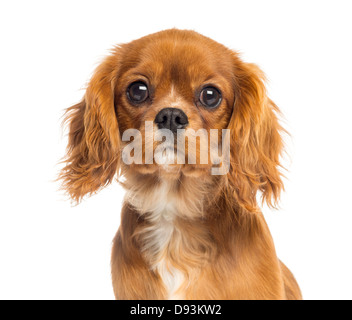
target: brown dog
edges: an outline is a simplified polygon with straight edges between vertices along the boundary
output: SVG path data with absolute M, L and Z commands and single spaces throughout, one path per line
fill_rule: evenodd
M 73 199 L 78 201 L 85 195 L 94 193 L 111 182 L 117 174 L 124 177 L 123 184 L 127 191 L 119 230 L 114 240 L 112 252 L 112 279 L 116 299 L 301 299 L 301 293 L 293 275 L 277 257 L 271 235 L 256 200 L 258 190 L 268 205 L 275 205 L 283 186 L 279 169 L 279 159 L 283 145 L 280 133 L 282 129 L 278 122 L 276 105 L 267 97 L 262 73 L 257 66 L 242 62 L 237 53 L 210 39 L 195 32 L 172 29 L 153 34 L 115 48 L 112 53 L 96 70 L 88 86 L 84 99 L 78 104 L 68 109 L 67 119 L 70 129 L 66 165 L 61 174 L 63 185 Z M 211 175 L 213 164 L 201 163 L 198 147 L 194 163 L 157 163 L 155 156 L 161 142 L 151 141 L 154 160 L 147 162 L 147 148 L 143 147 L 140 153 L 142 163 L 125 163 L 122 159 L 123 148 L 128 144 L 121 138 L 128 129 L 139 129 L 141 141 L 146 144 L 151 137 L 146 130 L 147 122 L 151 123 L 154 131 L 167 129 L 174 133 L 182 129 L 202 130 L 207 133 L 217 128 L 219 139 L 226 139 L 219 133 L 224 129 L 229 129 L 229 153 L 228 170 L 223 174 Z M 190 159 L 189 150 L 184 157 Z

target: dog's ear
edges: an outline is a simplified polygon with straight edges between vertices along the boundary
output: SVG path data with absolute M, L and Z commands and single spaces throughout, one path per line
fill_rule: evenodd
M 81 102 L 67 109 L 65 121 L 69 127 L 69 131 L 67 153 L 65 160 L 65 165 L 58 178 L 62 180 L 62 187 L 70 195 L 72 199 L 78 202 L 85 194 L 91 195 L 102 187 L 110 183 L 119 169 L 120 149 L 120 137 L 114 103 L 114 90 L 118 65 L 117 52 L 105 59 L 103 63 L 96 69 L 90 81 L 83 99 Z
M 234 54 L 235 94 L 235 101 L 232 116 L 230 120 L 229 127 L 231 134 L 231 162 L 231 166 L 228 176 L 228 180 L 232 188 L 235 198 L 241 207 L 250 212 L 255 212 L 259 211 L 256 198 L 258 191 L 262 192 L 262 200 L 266 202 L 269 206 L 275 206 L 279 198 L 283 185 L 281 177 L 280 166 L 280 156 L 283 149 L 283 144 L 281 133 L 283 130 L 278 121 L 277 115 L 279 111 L 276 105 L 267 97 L 263 72 L 255 65 L 243 62 Z

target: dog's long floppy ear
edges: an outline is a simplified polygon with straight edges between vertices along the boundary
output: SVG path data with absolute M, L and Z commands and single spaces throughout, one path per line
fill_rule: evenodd
M 69 127 L 69 131 L 67 153 L 65 160 L 66 165 L 62 170 L 58 178 L 62 180 L 62 188 L 66 190 L 73 200 L 78 201 L 86 194 L 92 194 L 111 182 L 119 168 L 120 150 L 120 138 L 116 114 L 114 104 L 114 88 L 116 81 L 116 75 L 118 67 L 117 55 L 115 54 L 106 58 L 95 71 L 90 81 L 83 99 L 81 102 L 67 109 L 65 121 Z
M 277 115 L 279 111 L 277 107 L 267 96 L 264 82 L 265 78 L 262 72 L 256 65 L 242 62 L 234 53 L 235 95 L 235 102 L 232 116 L 230 120 L 229 127 L 231 134 L 231 165 L 228 177 L 228 181 L 232 187 L 233 193 L 239 205 L 247 211 L 251 212 L 255 212 L 259 211 L 256 198 L 258 190 L 262 193 L 262 200 L 267 202 L 268 206 L 275 206 L 279 198 L 283 185 L 280 170 L 280 156 L 283 149 L 283 144 L 281 133 L 283 130 L 278 121 Z

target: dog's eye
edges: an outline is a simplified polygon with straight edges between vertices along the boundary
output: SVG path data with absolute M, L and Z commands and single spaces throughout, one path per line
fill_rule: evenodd
M 220 104 L 221 100 L 221 94 L 219 90 L 213 87 L 206 87 L 201 91 L 199 99 L 200 99 L 200 101 L 205 107 L 210 108 L 214 108 L 218 106 Z
M 141 103 L 145 101 L 148 97 L 149 96 L 148 89 L 147 85 L 143 82 L 142 81 L 138 81 L 133 83 L 128 87 L 127 91 L 127 95 L 130 100 L 134 103 Z

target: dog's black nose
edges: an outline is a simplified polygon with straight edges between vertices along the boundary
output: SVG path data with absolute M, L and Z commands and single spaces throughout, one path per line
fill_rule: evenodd
M 183 129 L 187 126 L 188 122 L 188 118 L 186 114 L 181 110 L 177 108 L 164 108 L 156 115 L 155 120 L 154 120 L 157 125 L 159 129 L 168 129 L 172 131 L 173 132 L 177 132 L 177 129 Z

